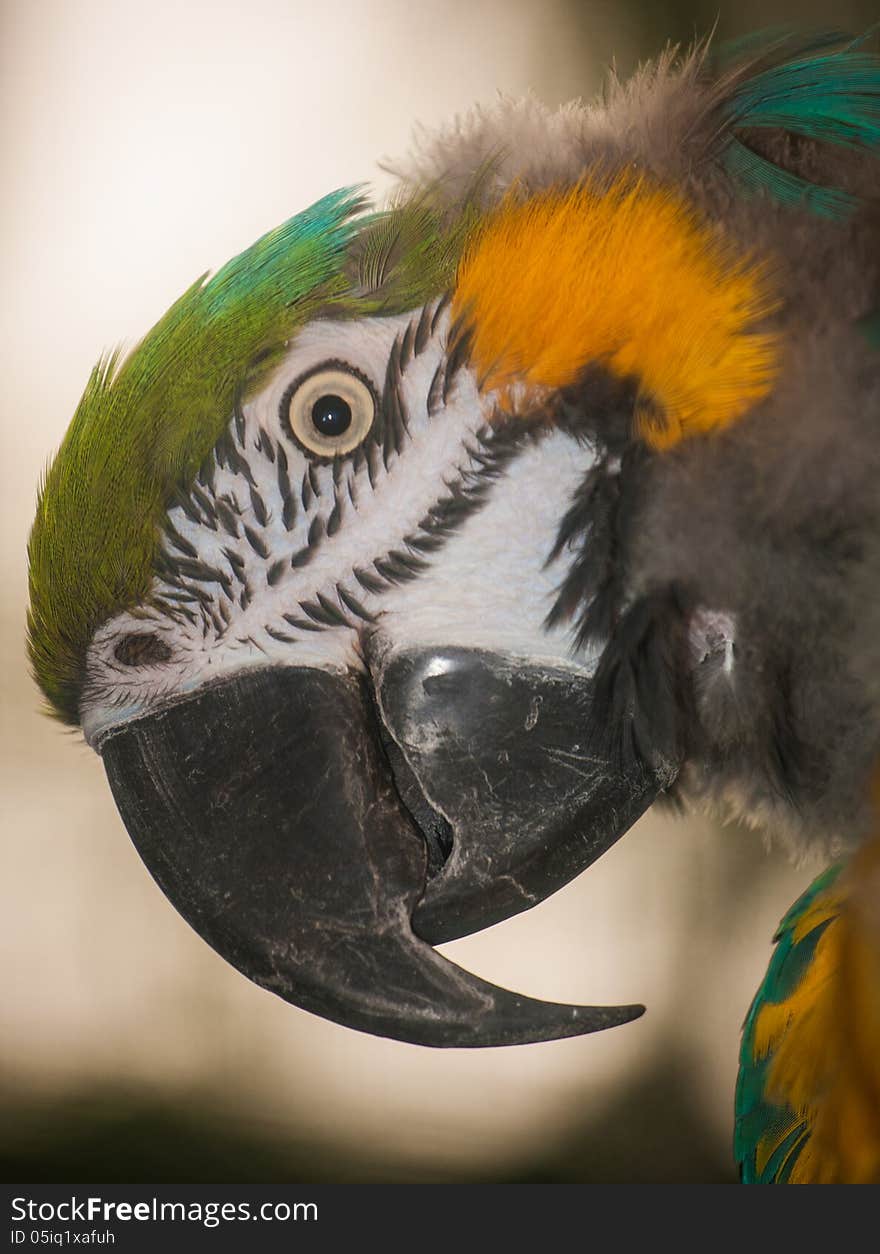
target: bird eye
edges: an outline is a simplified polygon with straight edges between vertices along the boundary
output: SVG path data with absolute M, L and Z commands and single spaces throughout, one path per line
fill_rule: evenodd
M 372 426 L 376 411 L 376 399 L 371 385 L 359 372 L 341 363 L 331 363 L 320 367 L 299 379 L 287 390 L 281 404 L 281 423 L 302 447 L 311 454 L 324 457 L 333 457 L 348 454 L 364 441 Z

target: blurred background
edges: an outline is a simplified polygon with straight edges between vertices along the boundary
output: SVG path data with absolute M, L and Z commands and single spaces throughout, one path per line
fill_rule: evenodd
M 600 1036 L 503 1050 L 436 1052 L 356 1034 L 298 1011 L 251 984 L 216 957 L 176 915 L 142 868 L 114 808 L 98 757 L 41 715 L 24 656 L 25 546 L 39 473 L 62 436 L 92 365 L 104 346 L 139 337 L 191 281 L 330 189 L 366 179 L 381 193 L 390 184 L 375 162 L 407 151 L 416 121 L 432 128 L 480 101 L 532 91 L 552 105 L 596 93 L 611 62 L 625 74 L 669 40 L 688 42 L 717 23 L 720 38 L 789 19 L 861 30 L 878 15 L 873 1 L 754 0 L 338 0 L 326 6 L 294 0 L 3 0 L 0 34 L 0 133 L 6 174 L 0 212 L 3 377 L 0 649 L 2 653 L 2 861 L 0 1044 L 0 1162 L 7 1181 L 732 1181 L 732 1103 L 741 1020 L 766 966 L 774 925 L 817 868 L 792 866 L 751 832 L 649 815 L 587 874 L 531 913 L 444 948 L 459 963 L 496 982 L 548 1000 L 648 1003 L 643 1020 Z

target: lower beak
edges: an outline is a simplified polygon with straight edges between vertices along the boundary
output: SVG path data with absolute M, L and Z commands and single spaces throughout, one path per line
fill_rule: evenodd
M 491 655 L 455 650 L 401 655 L 380 667 L 373 686 L 362 676 L 299 668 L 246 671 L 108 733 L 100 747 L 117 805 L 142 859 L 174 906 L 213 948 L 253 981 L 306 1010 L 366 1032 L 433 1046 L 491 1046 L 545 1040 L 592 1032 L 636 1018 L 643 1008 L 564 1005 L 528 999 L 481 980 L 440 956 L 429 943 L 481 928 L 543 899 L 619 838 L 667 781 L 641 769 L 626 779 L 572 747 L 572 726 L 582 744 L 590 744 L 588 682 L 567 672 L 525 669 Z

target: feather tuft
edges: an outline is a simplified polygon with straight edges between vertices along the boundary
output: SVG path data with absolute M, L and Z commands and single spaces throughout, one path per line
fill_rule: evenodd
M 524 199 L 514 192 L 477 229 L 460 265 L 453 304 L 453 320 L 470 330 L 473 361 L 487 389 L 498 389 L 505 404 L 527 408 L 549 391 L 573 385 L 588 364 L 599 363 L 617 379 L 639 379 L 638 422 L 643 439 L 656 449 L 669 448 L 690 435 L 723 429 L 767 395 L 778 370 L 778 338 L 761 325 L 778 307 L 767 263 L 740 254 L 675 189 L 623 173 L 608 185 L 590 174 L 573 189 L 552 189 Z
M 724 115 L 730 134 L 722 159 L 731 176 L 748 192 L 762 191 L 786 205 L 798 205 L 823 218 L 844 219 L 858 206 L 859 200 L 841 188 L 821 186 L 760 155 L 748 142 L 747 132 L 776 130 L 828 145 L 880 153 L 880 56 L 863 48 L 869 36 L 854 41 L 834 30 L 805 37 L 777 31 L 721 51 L 723 62 L 746 60 L 737 73 L 739 81 L 724 103 Z

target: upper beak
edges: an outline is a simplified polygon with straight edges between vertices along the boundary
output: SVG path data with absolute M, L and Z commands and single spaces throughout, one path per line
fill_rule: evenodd
M 580 871 L 621 836 L 670 780 L 645 765 L 627 771 L 582 750 L 602 739 L 591 734 L 590 681 L 575 671 L 514 664 L 511 659 L 470 649 L 412 651 L 372 659 L 370 677 L 301 667 L 243 672 L 107 733 L 100 747 L 117 805 L 142 858 L 170 900 L 207 942 L 251 979 L 297 1005 L 348 1026 L 410 1042 L 440 1046 L 497 1046 L 577 1035 L 624 1023 L 643 1012 L 640 1006 L 598 1007 L 546 1003 L 514 994 L 477 978 L 440 956 L 429 944 L 477 930 L 540 901 Z

